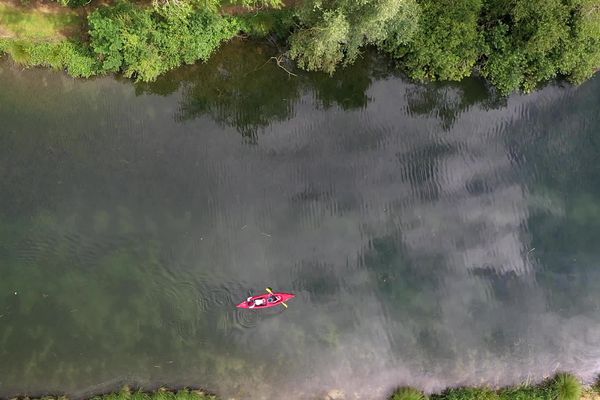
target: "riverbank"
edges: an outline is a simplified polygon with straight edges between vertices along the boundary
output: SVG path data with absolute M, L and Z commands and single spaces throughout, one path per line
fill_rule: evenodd
M 236 36 L 270 38 L 281 48 L 281 57 L 275 61 L 289 71 L 293 68 L 330 73 L 353 63 L 367 46 L 371 46 L 388 55 L 399 69 L 418 81 L 445 80 L 456 81 L 472 74 L 483 75 L 504 94 L 517 90 L 528 92 L 553 79 L 565 79 L 575 84 L 585 81 L 600 68 L 600 0 L 552 1 L 462 0 L 458 2 L 430 0 L 403 0 L 395 2 L 372 0 L 359 3 L 342 1 L 326 6 L 313 4 L 313 0 L 284 4 L 277 0 L 206 1 L 100 2 L 86 3 L 63 1 L 67 7 L 53 2 L 2 0 L 0 4 L 0 51 L 9 54 L 16 63 L 25 66 L 43 66 L 63 70 L 76 77 L 88 77 L 117 72 L 139 81 L 152 81 L 165 72 L 178 66 L 207 60 L 222 44 Z
M 494 389 L 483 387 L 463 387 L 446 389 L 440 393 L 426 394 L 419 390 L 411 387 L 402 387 L 395 390 L 387 399 L 392 400 L 600 400 L 600 385 L 597 384 L 589 387 L 584 387 L 578 378 L 571 374 L 565 373 L 559 373 L 551 379 L 535 384 L 525 384 Z M 162 388 L 149 392 L 141 389 L 135 390 L 125 387 L 122 391 L 90 396 L 87 400 L 219 400 L 218 396 L 199 389 L 187 389 L 174 390 Z M 325 400 L 339 400 L 354 399 L 354 396 L 345 394 L 338 390 L 332 390 L 323 395 L 314 397 Z M 38 399 L 40 400 L 67 400 L 69 397 L 48 395 Z M 20 396 L 13 399 L 36 400 L 26 396 Z
M 35 7 L 28 8 L 5 2 L 0 4 L 0 53 L 7 53 L 16 63 L 26 67 L 48 67 L 65 71 L 75 77 L 87 78 L 116 72 L 138 81 L 153 81 L 160 75 L 179 66 L 207 60 L 222 43 L 242 33 L 260 37 L 275 33 L 285 17 L 286 12 L 274 10 L 253 14 L 229 15 L 220 13 L 215 9 L 206 9 L 186 3 L 175 3 L 158 6 L 128 2 L 121 2 L 108 6 L 100 4 L 74 10 L 44 3 L 36 3 Z

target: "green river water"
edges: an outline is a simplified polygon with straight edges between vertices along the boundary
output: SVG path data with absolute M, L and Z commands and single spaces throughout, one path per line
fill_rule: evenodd
M 110 77 L 79 81 L 49 70 L 21 70 L 6 60 L 0 62 L 0 397 L 22 394 L 63 393 L 76 397 L 119 388 L 127 382 L 149 388 L 161 385 L 200 386 L 230 398 L 315 398 L 337 388 L 349 398 L 384 398 L 395 386 L 408 384 L 428 390 L 463 384 L 505 384 L 542 378 L 558 370 L 569 370 L 591 380 L 600 370 L 600 76 L 578 87 L 554 83 L 529 95 L 499 96 L 482 80 L 423 85 L 412 83 L 390 68 L 385 60 L 369 55 L 334 76 L 301 73 L 295 78 L 268 60 L 273 51 L 262 45 L 233 43 L 226 46 L 207 64 L 181 68 L 148 85 Z M 267 287 L 297 293 L 288 310 L 238 311 L 235 304 Z

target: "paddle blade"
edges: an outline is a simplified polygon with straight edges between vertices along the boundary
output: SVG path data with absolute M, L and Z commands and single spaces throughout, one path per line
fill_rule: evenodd
M 288 308 L 288 306 L 285 302 L 281 302 L 282 305 L 286 308 Z

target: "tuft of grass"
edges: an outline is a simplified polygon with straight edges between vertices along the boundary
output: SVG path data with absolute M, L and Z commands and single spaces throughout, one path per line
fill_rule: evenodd
M 486 388 L 480 388 L 462 387 L 460 388 L 451 388 L 446 390 L 440 394 L 431 396 L 432 400 L 499 400 L 500 398 L 498 394 L 494 391 L 490 389 Z
M 5 45 L 2 46 L 2 50 L 11 56 L 14 61 L 18 64 L 27 65 L 31 62 L 31 58 L 28 53 L 24 44 L 20 42 L 16 41 L 9 41 L 7 40 Z
M 556 400 L 579 400 L 581 396 L 582 390 L 582 385 L 578 378 L 571 374 L 567 373 L 558 373 L 555 377 L 551 385 L 553 389 L 555 396 Z
M 396 390 L 392 395 L 390 399 L 393 400 L 427 400 L 427 396 L 423 393 L 417 389 L 410 387 L 401 387 Z
M 81 30 L 82 20 L 75 12 L 68 10 L 58 13 L 46 12 L 34 9 L 23 9 L 6 4 L 0 3 L 0 25 L 4 30 L 10 32 L 16 39 L 43 40 L 59 40 L 71 34 Z
M 7 40 L 5 44 L 0 44 L 0 49 L 9 54 L 16 63 L 25 66 L 45 66 L 60 70 L 64 70 L 68 71 L 70 75 L 77 77 L 89 77 L 97 74 L 98 70 L 97 63 L 87 46 L 82 43 L 74 41 L 46 42 L 31 42 L 20 40 Z

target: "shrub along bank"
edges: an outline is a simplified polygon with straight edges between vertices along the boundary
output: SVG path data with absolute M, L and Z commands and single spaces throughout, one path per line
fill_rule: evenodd
M 583 395 L 588 400 L 596 400 L 600 399 L 600 392 L 596 388 L 586 389 L 585 391 L 577 377 L 570 374 L 564 373 L 559 373 L 552 379 L 541 383 L 537 385 L 524 385 L 513 387 L 507 387 L 496 390 L 485 388 L 474 388 L 470 387 L 452 388 L 446 390 L 441 393 L 427 396 L 418 390 L 413 388 L 407 387 L 397 389 L 391 397 L 391 400 L 510 400 L 581 400 Z
M 409 387 L 403 387 L 396 390 L 390 395 L 389 400 L 600 400 L 600 385 L 595 385 L 590 388 L 584 388 L 578 378 L 568 373 L 559 373 L 553 378 L 536 385 L 525 384 L 520 386 L 506 387 L 495 390 L 487 388 L 464 387 L 458 388 L 451 388 L 437 394 L 427 395 L 417 389 Z M 162 388 L 154 392 L 134 391 L 126 388 L 119 392 L 90 397 L 90 400 L 219 400 L 216 396 L 203 391 L 185 389 L 177 391 L 172 391 Z M 67 397 L 59 397 L 45 396 L 39 400 L 67 400 Z
M 241 0 L 222 4 L 217 0 L 156 0 L 151 4 L 120 1 L 112 5 L 99 7 L 87 16 L 84 35 L 56 40 L 24 38 L 17 34 L 0 36 L 0 50 L 9 54 L 20 64 L 48 66 L 67 70 L 71 75 L 86 77 L 99 74 L 119 72 L 138 80 L 151 81 L 164 72 L 180 65 L 208 59 L 220 44 L 241 32 L 260 37 L 272 35 L 279 40 L 286 56 L 295 61 L 299 68 L 330 73 L 354 62 L 366 46 L 373 46 L 390 56 L 400 69 L 416 80 L 459 80 L 473 73 L 484 75 L 504 94 L 519 90 L 529 92 L 550 79 L 563 78 L 577 84 L 591 77 L 600 67 L 600 0 L 313 0 L 291 1 L 285 6 L 277 0 Z M 219 10 L 235 9 L 234 15 L 223 15 Z M 0 35 L 2 31 L 2 8 L 0 8 Z
M 234 36 L 239 30 L 236 20 L 224 18 L 216 12 L 196 7 L 189 3 L 176 3 L 144 7 L 127 2 L 119 2 L 114 6 L 98 8 L 88 16 L 89 34 L 89 41 L 85 42 L 72 39 L 55 41 L 51 40 L 42 41 L 8 38 L 0 39 L 0 50 L 9 54 L 18 63 L 31 66 L 46 66 L 65 70 L 75 77 L 88 77 L 99 74 L 120 72 L 129 77 L 144 81 L 151 81 L 164 72 L 184 64 L 207 60 L 222 42 Z

